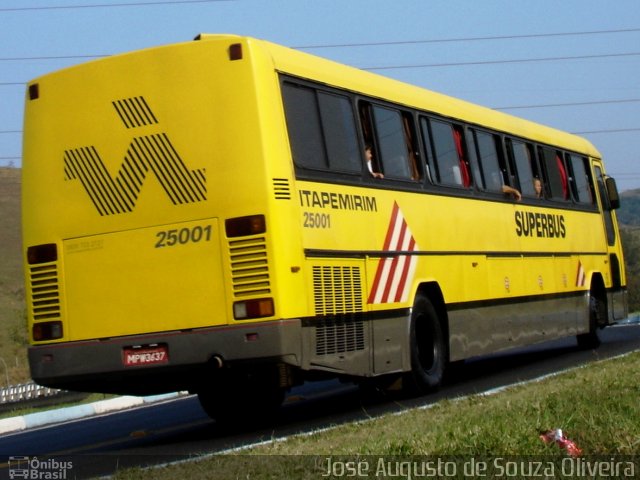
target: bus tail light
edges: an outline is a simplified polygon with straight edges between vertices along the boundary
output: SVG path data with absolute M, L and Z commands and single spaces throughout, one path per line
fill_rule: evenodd
M 225 222 L 225 229 L 227 237 L 229 238 L 253 235 L 264 233 L 266 232 L 266 221 L 264 215 L 253 215 L 251 216 L 239 217 L 227 219 Z
M 62 338 L 63 334 L 62 322 L 58 321 L 53 321 L 49 322 L 43 322 L 34 324 L 32 329 L 32 333 L 33 341 L 44 341 L 57 339 Z
M 56 244 L 51 243 L 28 247 L 27 252 L 27 260 L 30 265 L 46 263 L 57 261 L 58 256 L 57 253 L 57 248 Z
M 274 304 L 272 298 L 263 298 L 259 299 L 252 299 L 243 301 L 235 302 L 233 306 L 234 317 L 236 320 L 240 320 L 273 316 L 274 314 Z

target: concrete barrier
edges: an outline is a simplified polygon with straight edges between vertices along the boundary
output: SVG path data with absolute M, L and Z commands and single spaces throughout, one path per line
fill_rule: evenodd
M 41 412 L 34 413 L 22 416 L 4 419 L 0 419 L 0 435 L 17 432 L 34 428 L 71 421 L 128 409 L 169 400 L 189 394 L 186 392 L 177 392 L 173 393 L 143 397 L 124 396 L 80 405 Z

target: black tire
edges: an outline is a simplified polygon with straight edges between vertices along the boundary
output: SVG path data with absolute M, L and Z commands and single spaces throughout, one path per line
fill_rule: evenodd
M 589 300 L 589 331 L 586 333 L 577 335 L 577 340 L 579 348 L 586 350 L 594 349 L 600 347 L 600 339 L 598 333 L 600 326 L 606 323 L 607 310 L 606 301 L 591 292 Z
M 418 295 L 415 300 L 410 322 L 411 371 L 405 374 L 404 383 L 405 390 L 412 394 L 423 394 L 437 389 L 442 382 L 447 362 L 447 344 L 441 322 L 435 309 L 429 299 L 422 295 Z
M 265 425 L 273 422 L 284 399 L 286 389 L 279 386 L 277 368 L 264 368 L 250 372 L 242 372 L 226 373 L 215 378 L 210 386 L 206 386 L 198 391 L 198 397 L 203 410 L 220 425 L 227 427 L 234 426 L 243 427 L 249 425 Z

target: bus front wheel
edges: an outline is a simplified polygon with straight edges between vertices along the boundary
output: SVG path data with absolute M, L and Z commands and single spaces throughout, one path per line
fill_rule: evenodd
M 589 299 L 589 331 L 586 333 L 577 335 L 577 340 L 579 348 L 588 350 L 597 348 L 600 344 L 600 339 L 598 333 L 599 328 L 606 323 L 607 309 L 606 300 L 595 292 L 591 292 Z
M 404 382 L 405 390 L 412 394 L 423 394 L 438 388 L 442 381 L 444 375 L 447 359 L 445 337 L 441 323 L 435 308 L 429 299 L 422 295 L 418 295 L 413 306 L 410 322 L 410 337 L 411 371 L 405 375 Z

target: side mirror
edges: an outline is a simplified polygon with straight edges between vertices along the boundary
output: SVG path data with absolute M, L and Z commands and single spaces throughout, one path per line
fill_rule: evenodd
M 606 177 L 605 182 L 608 198 L 610 210 L 614 210 L 620 208 L 620 200 L 616 184 L 615 179 L 611 177 Z

